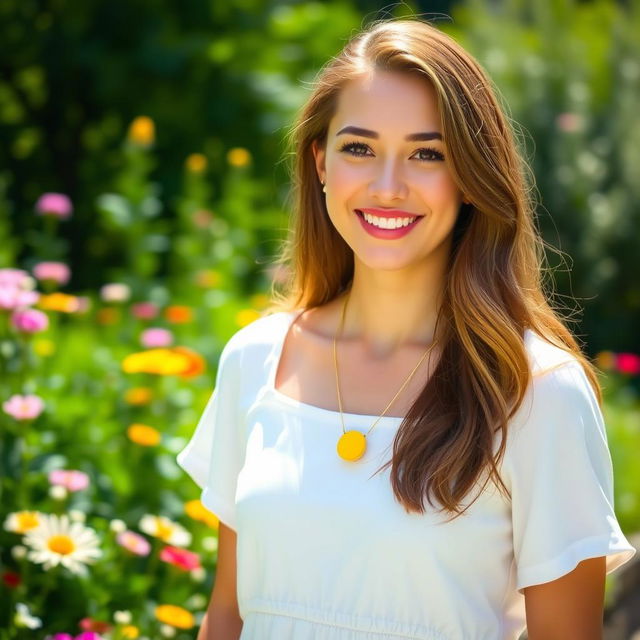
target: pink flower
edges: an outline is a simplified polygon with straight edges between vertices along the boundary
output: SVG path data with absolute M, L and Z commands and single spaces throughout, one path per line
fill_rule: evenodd
M 73 209 L 71 201 L 68 196 L 58 193 L 45 193 L 37 200 L 35 207 L 37 213 L 41 215 L 50 215 L 61 219 L 65 219 L 70 217 Z
M 20 269 L 4 268 L 0 270 L 0 287 L 4 286 L 22 289 L 29 289 L 28 284 L 31 278 L 27 272 Z
M 101 287 L 100 291 L 100 295 L 103 301 L 108 302 L 126 302 L 130 297 L 130 290 L 129 286 L 123 283 L 109 283 Z
M 118 534 L 116 540 L 118 544 L 136 555 L 145 556 L 149 554 L 151 549 L 151 546 L 147 539 L 140 535 L 132 531 L 127 530 Z
M 57 485 L 65 487 L 68 491 L 73 492 L 86 489 L 89 485 L 89 476 L 84 472 L 76 470 L 55 470 L 50 472 L 48 477 L 50 484 Z
M 187 571 L 198 568 L 201 566 L 198 554 L 187 550 L 171 546 L 165 546 L 160 553 L 160 559 L 181 569 Z
M 132 304 L 131 309 L 132 314 L 137 318 L 142 319 L 152 319 L 156 317 L 158 313 L 159 309 L 155 303 L 149 302 L 141 302 Z
M 556 127 L 560 130 L 568 133 L 572 133 L 580 131 L 584 129 L 584 124 L 585 124 L 583 116 L 579 114 L 570 112 L 560 113 L 556 118 Z
M 91 301 L 89 297 L 85 296 L 77 296 L 76 299 L 77 305 L 77 309 L 76 313 L 83 313 L 89 310 L 91 306 Z
M 51 636 L 47 636 L 47 640 L 74 640 L 73 636 L 71 634 L 63 633 L 57 633 Z
M 46 330 L 49 324 L 48 316 L 42 311 L 34 309 L 19 309 L 14 311 L 11 317 L 11 322 L 15 329 L 24 333 L 34 333 Z
M 32 270 L 35 277 L 39 280 L 51 280 L 60 285 L 64 285 L 67 284 L 70 278 L 70 269 L 65 263 L 59 262 L 42 262 L 35 265 Z
M 15 309 L 28 307 L 36 303 L 40 299 L 40 294 L 35 291 L 22 290 L 17 287 L 0 285 L 0 309 Z
M 625 374 L 634 375 L 640 374 L 640 356 L 632 353 L 618 353 L 616 356 L 616 366 L 618 371 Z
M 171 345 L 173 341 L 173 334 L 169 330 L 162 328 L 148 328 L 142 332 L 140 339 L 142 345 L 147 348 L 164 347 Z
M 3 410 L 17 420 L 29 420 L 38 417 L 44 408 L 44 402 L 39 396 L 33 395 L 16 395 L 11 396 L 8 400 L 3 403 Z

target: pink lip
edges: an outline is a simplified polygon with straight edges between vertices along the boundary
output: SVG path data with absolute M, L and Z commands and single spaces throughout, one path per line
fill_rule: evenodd
M 379 217 L 391 218 L 402 217 L 413 217 L 420 216 L 423 214 L 418 214 L 402 210 L 396 209 L 389 209 L 367 208 L 361 208 L 357 210 Z
M 416 219 L 407 226 L 394 229 L 383 229 L 368 223 L 363 216 L 357 212 L 362 211 L 376 215 L 372 212 L 380 211 L 375 209 L 362 209 L 360 210 L 354 210 L 364 230 L 370 235 L 379 239 L 390 240 L 400 238 L 410 233 L 416 225 L 420 223 L 424 216 L 416 216 L 407 212 L 401 212 L 396 214 L 397 217 L 413 217 Z M 392 210 L 384 210 L 389 213 Z

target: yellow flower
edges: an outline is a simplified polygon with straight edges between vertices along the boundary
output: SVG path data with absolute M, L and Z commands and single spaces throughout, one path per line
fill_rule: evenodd
M 201 270 L 196 273 L 196 282 L 198 286 L 205 288 L 211 288 L 219 286 L 222 280 L 221 275 L 218 271 L 211 269 L 207 270 Z
M 142 146 L 149 146 L 155 141 L 155 125 L 152 119 L 146 116 L 137 116 L 132 122 L 129 127 L 128 136 L 129 141 Z
M 186 378 L 194 377 L 203 373 L 206 367 L 204 359 L 200 355 L 185 347 L 176 346 L 171 348 L 157 348 L 131 354 L 122 361 L 122 369 L 127 373 L 149 373 L 159 375 L 177 375 Z
M 40 309 L 58 311 L 66 313 L 74 313 L 80 310 L 81 304 L 79 298 L 75 296 L 58 292 L 46 295 L 41 295 L 38 301 L 37 305 Z
M 130 440 L 135 443 L 144 446 L 155 446 L 159 444 L 161 440 L 161 435 L 158 430 L 150 426 L 138 423 L 134 423 L 128 427 L 127 434 Z
M 159 621 L 174 627 L 184 629 L 191 629 L 195 624 L 194 616 L 188 611 L 181 607 L 173 605 L 158 605 L 155 610 L 155 616 Z
M 139 637 L 139 630 L 136 626 L 132 625 L 127 625 L 122 627 L 121 634 L 126 638 L 134 639 Z
M 36 511 L 21 511 L 17 512 L 11 513 L 7 516 L 4 525 L 5 530 L 21 534 L 37 527 L 40 525 L 40 514 Z
M 194 520 L 203 522 L 211 528 L 216 529 L 219 527 L 219 519 L 203 505 L 199 499 L 195 499 L 185 503 L 185 511 L 188 516 Z
M 193 153 L 188 156 L 185 162 L 186 167 L 189 172 L 196 173 L 200 173 L 204 171 L 207 167 L 207 158 L 203 154 L 199 153 Z
M 33 347 L 36 354 L 42 357 L 47 357 L 52 355 L 55 351 L 55 343 L 51 340 L 44 338 L 39 338 L 33 342 Z
M 261 293 L 257 293 L 250 298 L 250 302 L 252 306 L 258 309 L 264 309 L 269 302 L 270 298 L 265 294 Z
M 153 392 L 151 388 L 145 387 L 135 387 L 126 391 L 124 396 L 125 402 L 131 405 L 135 405 L 135 406 L 148 404 L 151 400 L 153 396 Z
M 241 168 L 247 166 L 251 161 L 251 155 L 247 149 L 240 147 L 236 147 L 229 150 L 227 154 L 227 159 L 228 163 L 232 166 Z
M 236 322 L 241 328 L 260 318 L 260 313 L 254 309 L 246 309 L 239 311 L 236 315 Z

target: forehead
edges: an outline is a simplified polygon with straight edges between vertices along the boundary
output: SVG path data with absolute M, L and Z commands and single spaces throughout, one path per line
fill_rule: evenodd
M 431 130 L 440 131 L 440 119 L 436 93 L 427 78 L 404 72 L 375 70 L 370 74 L 348 81 L 339 93 L 336 110 L 329 127 L 330 136 L 346 125 L 354 125 L 379 131 L 383 135 L 387 132 L 391 134 L 397 132 L 400 136 L 414 131 Z

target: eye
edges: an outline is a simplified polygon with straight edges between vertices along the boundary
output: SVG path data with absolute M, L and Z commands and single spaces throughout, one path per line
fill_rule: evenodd
M 345 152 L 355 157 L 366 157 L 366 151 L 370 148 L 366 144 L 359 142 L 347 142 L 340 149 L 341 152 Z M 445 157 L 441 152 L 433 148 L 428 147 L 424 148 L 421 148 L 416 151 L 416 154 L 426 154 L 418 158 L 421 162 L 438 161 L 443 161 Z
M 432 148 L 422 148 L 417 151 L 418 154 L 424 152 L 430 156 L 428 157 L 421 158 L 426 161 L 433 160 L 444 161 L 444 154 L 437 150 Z
M 363 143 L 357 142 L 352 142 L 350 143 L 345 143 L 340 149 L 341 152 L 346 152 L 354 156 L 359 157 L 363 156 L 362 150 L 366 151 L 369 147 Z M 358 149 L 361 151 L 357 152 L 354 150 Z

